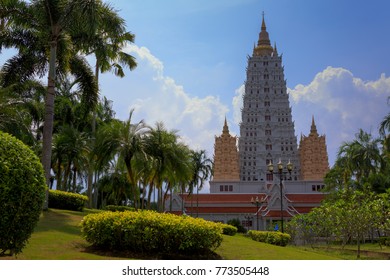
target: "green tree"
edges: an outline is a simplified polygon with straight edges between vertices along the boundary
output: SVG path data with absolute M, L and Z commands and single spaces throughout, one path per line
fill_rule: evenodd
M 383 159 L 379 148 L 380 140 L 378 139 L 373 139 L 371 134 L 367 133 L 360 129 L 356 136 L 355 140 L 348 142 L 344 142 L 339 149 L 337 161 L 341 161 L 341 165 L 349 174 L 355 178 L 358 183 L 362 183 L 362 178 L 368 178 L 369 175 L 378 173 L 383 166 Z
M 150 133 L 146 139 L 145 151 L 152 160 L 153 165 L 151 169 L 152 175 L 148 177 L 151 178 L 148 201 L 150 205 L 150 197 L 153 191 L 152 187 L 156 188 L 158 195 L 157 201 L 158 211 L 163 211 L 164 203 L 163 189 L 164 185 L 169 189 L 178 182 L 183 183 L 183 181 L 189 181 L 191 177 L 189 170 L 190 166 L 189 165 L 190 155 L 188 147 L 178 142 L 179 138 L 176 130 L 167 130 L 162 122 L 157 122 L 154 128 L 152 128 Z
M 131 198 L 134 202 L 136 208 L 138 199 L 137 194 L 137 186 L 136 175 L 133 168 L 136 158 L 144 155 L 144 139 L 149 130 L 142 120 L 136 123 L 132 123 L 132 117 L 133 111 L 131 111 L 127 121 L 123 121 L 115 120 L 102 127 L 97 133 L 96 149 L 95 153 L 99 155 L 98 163 L 100 164 L 106 162 L 116 157 L 125 164 L 128 178 L 131 188 Z
M 55 91 L 57 73 L 61 72 L 65 73 L 70 72 L 74 73 L 76 78 L 80 80 L 80 85 L 84 87 L 83 92 L 94 93 L 88 95 L 92 108 L 97 102 L 97 85 L 87 63 L 78 55 L 78 51 L 85 48 L 87 44 L 91 42 L 93 36 L 100 31 L 98 22 L 105 20 L 105 15 L 109 7 L 100 1 L 82 0 L 41 0 L 29 1 L 11 0 L 0 2 L 0 10 L 1 32 L 0 36 L 1 47 L 12 47 L 18 49 L 18 54 L 8 60 L 2 70 L 7 73 L 3 78 L 8 83 L 18 80 L 22 82 L 35 75 L 42 77 L 48 68 L 48 76 L 47 93 L 45 99 L 45 114 L 43 134 L 43 147 L 42 162 L 44 167 L 47 183 L 50 179 L 51 153 Z
M 207 157 L 205 149 L 198 151 L 192 151 L 191 155 L 192 159 L 192 174 L 191 181 L 189 185 L 189 193 L 192 194 L 195 188 L 197 195 L 197 212 L 196 216 L 198 216 L 198 193 L 203 187 L 204 182 L 211 177 L 212 172 L 213 164 L 212 160 Z

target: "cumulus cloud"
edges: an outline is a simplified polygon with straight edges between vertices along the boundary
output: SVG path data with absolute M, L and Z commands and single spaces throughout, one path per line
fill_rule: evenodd
M 353 139 L 360 128 L 377 136 L 379 124 L 390 109 L 386 99 L 390 96 L 390 78 L 383 74 L 376 80 L 370 81 L 365 81 L 360 78 L 354 76 L 352 72 L 343 68 L 328 67 L 316 75 L 312 81 L 307 85 L 299 84 L 292 89 L 288 89 L 293 118 L 295 125 L 295 132 L 299 139 L 301 134 L 305 135 L 309 134 L 312 116 L 314 116 L 319 133 L 326 135 L 327 146 L 330 164 L 332 165 L 336 157 L 337 150 L 343 141 L 349 141 Z M 234 122 L 238 125 L 241 121 L 242 98 L 244 93 L 244 84 L 236 89 L 236 93 L 232 103 L 233 108 Z
M 150 52 L 149 48 L 133 45 L 127 47 L 125 51 L 135 56 L 138 63 L 138 74 L 132 73 L 133 77 L 137 82 L 132 85 L 132 100 L 128 103 L 128 110 L 135 108 L 134 116 L 145 120 L 148 124 L 152 125 L 158 121 L 163 121 L 167 128 L 179 130 L 179 134 L 182 138 L 191 148 L 198 149 L 206 149 L 210 158 L 213 154 L 214 136 L 221 133 L 224 118 L 228 111 L 228 107 L 221 102 L 216 96 L 207 96 L 203 97 L 193 96 L 186 92 L 183 86 L 177 84 L 174 79 L 164 74 L 164 66 L 162 62 Z
M 301 133 L 308 134 L 310 126 L 311 116 L 314 115 L 320 133 L 326 134 L 328 147 L 328 151 L 331 163 L 334 161 L 338 148 L 343 141 L 351 141 L 360 128 L 377 136 L 379 123 L 390 109 L 386 101 L 390 94 L 390 78 L 382 74 L 377 80 L 371 81 L 365 81 L 360 78 L 354 76 L 352 72 L 343 68 L 328 67 L 316 75 L 312 81 L 307 85 L 300 84 L 289 90 L 290 100 L 292 102 L 293 116 L 295 123 L 296 133 Z

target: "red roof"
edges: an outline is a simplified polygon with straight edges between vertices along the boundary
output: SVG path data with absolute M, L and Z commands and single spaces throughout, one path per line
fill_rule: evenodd
M 319 203 L 325 198 L 325 194 L 321 193 L 317 193 L 315 194 L 287 194 L 287 198 L 293 202 L 298 203 Z
M 250 203 L 252 199 L 258 197 L 260 201 L 266 197 L 266 194 L 263 193 L 259 194 L 197 194 L 199 195 L 194 194 L 190 195 L 186 194 L 180 196 L 185 200 L 186 204 L 193 202 L 194 203 L 198 202 L 199 204 L 218 203 Z M 309 193 L 307 194 L 287 194 L 287 198 L 293 202 L 298 203 L 319 203 L 325 198 L 325 194 L 321 193 Z
M 250 203 L 252 198 L 256 199 L 257 196 L 261 201 L 266 195 L 264 194 L 197 194 L 199 195 L 194 194 L 188 195 L 189 194 L 185 194 L 180 196 L 187 202 L 185 203 L 190 203 L 192 199 L 193 203 L 195 203 L 198 201 L 200 203 Z

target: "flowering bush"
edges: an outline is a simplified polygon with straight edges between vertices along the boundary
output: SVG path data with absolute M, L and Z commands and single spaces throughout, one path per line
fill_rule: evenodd
M 222 225 L 216 223 L 190 217 L 186 216 L 179 216 L 171 214 L 164 214 L 151 211 L 126 212 L 110 212 L 107 211 L 96 214 L 92 214 L 85 216 L 81 223 L 82 231 L 82 236 L 89 242 L 98 247 L 121 250 L 129 250 L 135 252 L 156 252 L 166 254 L 200 253 L 216 249 L 222 243 Z

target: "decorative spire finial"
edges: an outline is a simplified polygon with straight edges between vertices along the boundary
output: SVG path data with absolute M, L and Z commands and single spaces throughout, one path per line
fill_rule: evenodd
M 257 45 L 254 51 L 254 55 L 260 56 L 267 55 L 272 55 L 273 49 L 270 42 L 269 35 L 266 29 L 265 19 L 264 15 L 264 11 L 262 14 L 262 19 L 261 32 L 259 33 L 259 37 Z
M 313 134 L 318 135 L 317 130 L 314 119 L 314 114 L 312 117 L 312 122 L 311 127 L 310 134 Z
M 225 119 L 223 129 L 223 134 L 229 134 L 229 128 L 228 128 L 226 116 L 225 115 Z

